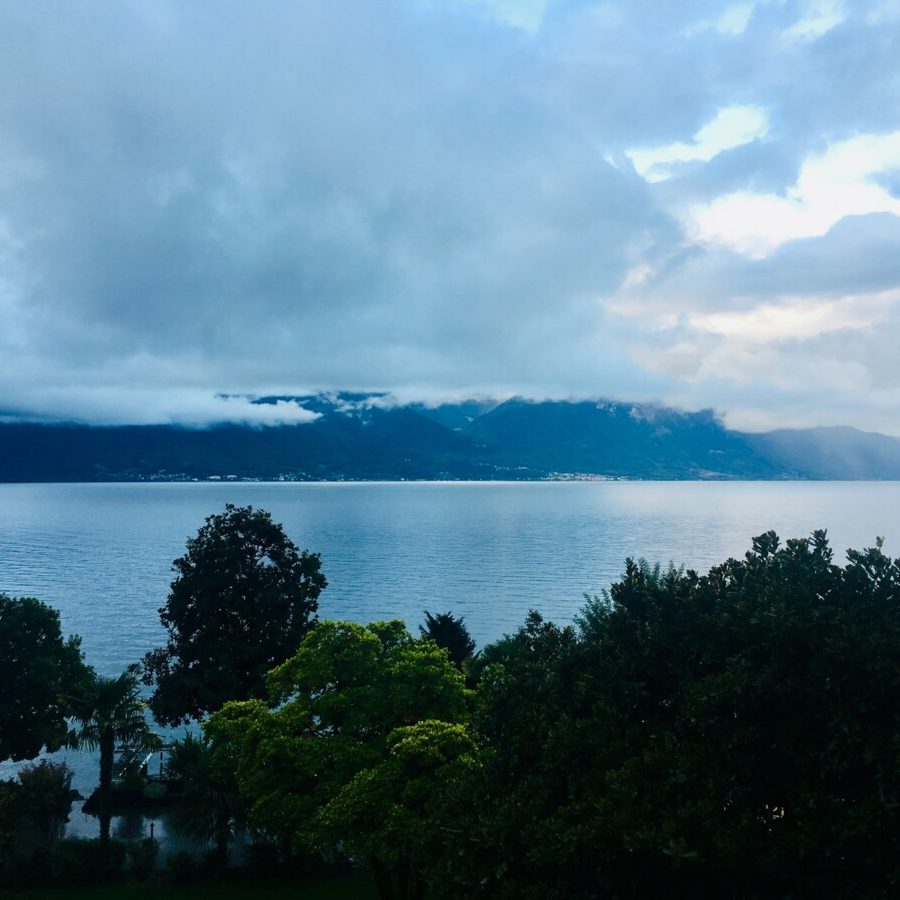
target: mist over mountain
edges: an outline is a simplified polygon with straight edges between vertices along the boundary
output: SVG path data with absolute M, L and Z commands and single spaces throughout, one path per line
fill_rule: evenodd
M 688 412 L 657 405 L 602 401 L 470 400 L 434 405 L 398 403 L 386 393 L 340 393 L 299 396 L 269 396 L 253 401 L 260 405 L 292 403 L 311 414 L 308 423 L 259 427 L 229 424 L 197 429 L 163 425 L 103 427 L 70 424 L 0 423 L 0 481 L 57 481 L 236 479 L 328 480 L 620 478 L 643 479 L 900 479 L 900 439 L 849 428 L 822 428 L 749 434 L 727 429 L 712 411 Z

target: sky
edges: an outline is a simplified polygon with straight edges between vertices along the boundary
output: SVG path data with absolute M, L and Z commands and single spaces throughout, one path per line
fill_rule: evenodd
M 0 419 L 105 423 L 301 422 L 312 417 L 296 405 L 253 406 L 252 396 L 342 389 L 387 391 L 402 401 L 470 397 L 605 398 L 716 410 L 730 427 L 749 430 L 843 424 L 900 436 L 900 0 L 754 0 L 678 3 L 667 0 L 352 0 L 175 0 L 0 0 Z

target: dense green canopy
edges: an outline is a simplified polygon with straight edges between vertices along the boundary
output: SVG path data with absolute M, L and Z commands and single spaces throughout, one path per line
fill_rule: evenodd
M 187 541 L 187 553 L 172 563 L 177 574 L 159 618 L 169 635 L 166 645 L 147 654 L 144 659 L 144 681 L 156 687 L 149 703 L 156 719 L 172 726 L 217 709 L 226 701 L 266 696 L 265 673 L 294 652 L 314 619 L 319 595 L 326 584 L 318 555 L 299 550 L 267 511 L 227 504 L 224 513 L 208 517 L 196 536 Z
M 431 751 L 439 755 L 428 759 L 431 775 L 420 769 L 418 777 L 436 784 L 435 779 L 475 767 L 474 747 L 461 724 L 467 717 L 464 678 L 441 647 L 426 639 L 415 640 L 398 621 L 360 625 L 349 622 L 321 621 L 315 626 L 294 655 L 270 674 L 272 708 L 260 701 L 230 703 L 209 718 L 205 730 L 220 757 L 231 760 L 254 827 L 301 852 L 332 852 L 339 844 L 363 849 L 376 871 L 385 870 L 388 881 L 397 879 L 399 868 L 410 886 L 420 884 L 419 873 L 409 874 L 411 864 L 422 865 L 421 844 L 409 834 L 413 823 L 426 817 L 427 809 L 408 792 L 396 796 L 397 808 L 386 806 L 385 790 L 398 782 L 416 747 L 423 762 Z M 402 831 L 409 843 L 398 843 Z
M 460 618 L 430 615 L 418 640 L 398 621 L 367 624 L 303 619 L 297 644 L 253 689 L 266 696 L 247 699 L 247 654 L 234 644 L 235 683 L 224 651 L 245 636 L 213 617 L 211 669 L 201 682 L 241 693 L 207 718 L 202 741 L 187 740 L 175 754 L 192 833 L 215 837 L 222 860 L 233 828 L 244 821 L 284 853 L 331 858 L 343 854 L 368 862 L 384 899 L 471 897 L 546 900 L 582 897 L 892 897 L 900 884 L 900 563 L 885 555 L 880 541 L 836 564 L 824 532 L 783 544 L 769 531 L 754 539 L 749 553 L 701 573 L 628 560 L 621 581 L 588 602 L 573 624 L 558 626 L 532 611 L 521 628 L 465 660 L 466 676 L 428 632 L 469 640 Z M 0 704 L 5 752 L 18 756 L 61 740 L 64 714 L 80 711 L 84 726 L 100 728 L 100 703 L 92 701 L 76 639 L 63 644 L 56 614 L 36 601 L 0 597 L 0 662 L 24 688 Z M 205 598 L 260 597 L 256 556 L 207 588 L 211 570 L 193 567 L 208 540 L 240 556 L 247 532 L 229 536 L 223 522 L 213 516 L 179 568 Z M 94 688 L 124 699 L 129 721 L 141 719 L 134 681 L 94 679 Z M 228 507 L 226 517 L 269 527 L 268 516 Z M 82 689 L 80 704 L 65 692 L 67 672 Z M 317 559 L 305 588 L 307 604 L 316 589 Z M 181 656 L 167 673 L 188 677 L 200 662 L 181 671 Z M 30 696 L 33 720 L 19 709 Z M 207 640 L 199 617 L 195 640 Z
M 623 579 L 586 606 L 575 633 L 532 618 L 518 634 L 490 648 L 479 694 L 478 732 L 491 750 L 488 783 L 493 787 L 478 811 L 485 858 L 508 868 L 493 867 L 491 895 L 516 897 L 629 896 L 674 891 L 690 896 L 887 895 L 900 879 L 900 568 L 877 547 L 849 554 L 846 567 L 835 566 L 824 532 L 782 545 L 771 531 L 755 539 L 744 560 L 729 560 L 704 575 L 628 561 Z
M 58 612 L 35 598 L 13 598 L 0 593 L 0 729 L 0 759 L 24 760 L 37 756 L 41 749 L 56 750 L 64 743 L 67 733 L 66 719 L 72 712 L 74 699 L 88 672 L 83 660 L 79 637 L 62 638 Z

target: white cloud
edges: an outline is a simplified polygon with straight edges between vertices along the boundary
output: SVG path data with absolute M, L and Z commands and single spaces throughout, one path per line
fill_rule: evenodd
M 688 27 L 685 31 L 685 35 L 689 37 L 707 31 L 712 31 L 725 36 L 734 37 L 741 35 L 746 31 L 756 6 L 755 2 L 742 2 L 727 6 L 719 15 L 713 18 L 705 19 Z
M 306 424 L 319 418 L 319 414 L 305 409 L 293 402 L 279 401 L 272 404 L 257 404 L 247 397 L 231 395 L 216 395 L 200 390 L 173 390 L 162 392 L 154 389 L 85 387 L 73 386 L 68 388 L 50 387 L 30 395 L 27 389 L 23 390 L 21 399 L 27 403 L 28 414 L 9 409 L 4 417 L 8 420 L 25 419 L 86 422 L 94 424 L 171 425 L 200 428 L 227 423 L 262 427 L 269 426 Z
M 672 177 L 675 166 L 679 163 L 699 161 L 707 162 L 723 152 L 764 137 L 768 130 L 768 117 L 766 111 L 757 105 L 735 104 L 720 108 L 713 119 L 697 131 L 690 142 L 678 142 L 656 147 L 636 148 L 629 149 L 627 153 L 637 172 L 649 182 L 660 182 Z
M 846 20 L 846 12 L 843 0 L 810 0 L 806 4 L 801 18 L 785 31 L 785 37 L 790 40 L 811 41 L 818 39 Z
M 539 31 L 546 12 L 549 0 L 452 0 L 458 5 L 464 8 L 470 8 L 488 16 L 499 24 L 533 34 Z
M 695 206 L 689 213 L 689 220 L 699 240 L 723 245 L 752 256 L 765 256 L 786 241 L 824 234 L 841 219 L 848 216 L 884 212 L 900 215 L 900 200 L 877 181 L 876 177 L 900 168 L 900 130 L 882 135 L 860 135 L 832 145 L 822 154 L 810 157 L 802 164 L 798 180 L 784 195 L 739 192 L 720 197 L 707 204 Z
M 755 3 L 739 3 L 726 8 L 723 12 L 715 21 L 715 28 L 719 33 L 729 35 L 738 35 L 743 33 L 746 29 L 752 16 Z
M 790 299 L 780 304 L 766 303 L 749 310 L 688 315 L 687 322 L 691 328 L 725 337 L 739 339 L 743 342 L 765 343 L 777 341 L 807 339 L 831 332 L 847 330 L 865 330 L 889 320 L 891 312 L 900 307 L 900 289 L 869 296 L 850 296 L 835 300 L 817 300 L 810 298 Z

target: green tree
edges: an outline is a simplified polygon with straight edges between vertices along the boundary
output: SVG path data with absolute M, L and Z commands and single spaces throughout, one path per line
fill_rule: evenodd
M 73 715 L 75 726 L 68 739 L 71 746 L 92 750 L 99 750 L 99 788 L 101 795 L 108 795 L 112 785 L 115 744 L 146 751 L 157 749 L 161 746 L 160 738 L 152 732 L 145 716 L 146 705 L 140 697 L 137 677 L 133 671 L 127 670 L 116 677 L 98 676 L 93 672 L 76 704 Z
M 187 540 L 187 553 L 172 563 L 177 574 L 159 618 L 169 633 L 167 644 L 144 657 L 144 682 L 156 685 L 149 704 L 157 721 L 174 726 L 219 708 L 225 701 L 266 696 L 265 673 L 294 653 L 315 618 L 318 596 L 327 583 L 321 572 L 319 555 L 299 551 L 266 511 L 227 504 L 223 514 L 209 516 L 195 538 Z
M 419 628 L 421 636 L 430 639 L 439 646 L 447 650 L 451 660 L 457 667 L 462 669 L 465 662 L 471 659 L 474 653 L 476 645 L 464 624 L 464 617 L 455 617 L 450 612 L 434 615 L 425 609 L 425 624 Z
M 579 699 L 578 643 L 575 628 L 557 626 L 532 609 L 521 629 L 484 648 L 472 669 L 478 685 L 475 725 L 485 762 L 485 788 L 471 826 L 471 850 L 456 861 L 457 879 L 468 878 L 473 889 L 481 885 L 486 897 L 539 898 L 578 896 L 575 880 L 569 876 L 572 860 L 561 861 L 560 853 L 568 857 L 565 839 L 557 839 L 557 829 L 568 833 L 571 824 L 556 816 L 568 795 L 572 765 L 594 765 L 589 756 L 577 761 L 570 749 Z M 593 860 L 593 852 L 584 856 Z
M 332 840 L 358 857 L 369 861 L 382 897 L 397 900 L 420 900 L 431 886 L 430 896 L 459 896 L 457 883 L 448 878 L 453 870 L 448 861 L 465 851 L 465 822 L 482 787 L 480 753 L 464 725 L 426 719 L 414 725 L 393 729 L 388 738 L 386 755 L 380 762 L 357 773 L 322 809 L 318 819 Z
M 5 883 L 12 857 L 18 830 L 20 804 L 19 799 L 20 784 L 12 780 L 0 780 L 0 884 Z
M 203 726 L 216 751 L 236 773 L 238 784 L 249 805 L 251 824 L 296 852 L 334 852 L 336 834 L 321 817 L 323 809 L 363 770 L 377 767 L 388 755 L 389 737 L 395 729 L 431 719 L 458 724 L 467 719 L 466 691 L 461 673 L 451 663 L 446 652 L 429 640 L 415 640 L 398 621 L 359 625 L 352 622 L 319 622 L 303 641 L 294 656 L 273 670 L 269 679 L 272 709 L 260 701 L 227 704 Z
M 170 749 L 166 767 L 167 774 L 180 782 L 179 801 L 172 823 L 177 831 L 199 841 L 212 841 L 217 859 L 224 868 L 228 859 L 228 845 L 245 819 L 244 805 L 235 781 L 234 773 L 214 752 L 209 739 L 204 736 L 198 737 L 189 734 L 182 740 L 176 741 Z
M 891 896 L 900 880 L 900 565 L 876 547 L 849 553 L 846 566 L 835 565 L 824 532 L 782 544 L 773 532 L 758 536 L 744 559 L 726 561 L 705 575 L 629 561 L 622 579 L 607 594 L 589 602 L 579 621 L 577 637 L 557 666 L 548 656 L 543 677 L 514 651 L 486 666 L 482 677 L 479 730 L 486 749 L 488 789 L 477 826 L 487 847 L 517 863 L 496 880 L 492 893 L 499 897 L 650 896 L 667 892 L 683 896 Z M 524 816 L 521 803 L 531 794 L 532 812 Z
M 22 815 L 36 825 L 45 839 L 47 854 L 52 855 L 56 836 L 63 824 L 67 821 L 73 800 L 77 793 L 73 791 L 71 785 L 73 773 L 66 764 L 43 760 L 39 763 L 27 766 L 18 773 L 19 788 L 15 797 Z
M 67 718 L 71 713 L 73 699 L 87 673 L 78 637 L 62 638 L 58 611 L 33 598 L 13 598 L 0 593 L 0 759 L 20 760 L 33 758 L 44 748 L 51 751 L 57 749 L 64 743 L 67 733 Z

